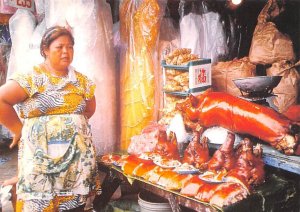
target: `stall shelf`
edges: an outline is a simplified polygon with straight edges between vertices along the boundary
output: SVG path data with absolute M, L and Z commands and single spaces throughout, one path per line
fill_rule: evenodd
M 296 211 L 300 209 L 298 203 L 299 197 L 297 194 L 296 182 L 288 180 L 282 176 L 274 174 L 269 174 L 266 178 L 266 182 L 254 189 L 253 193 L 247 198 L 226 207 L 220 208 L 209 205 L 208 203 L 202 202 L 194 198 L 184 196 L 177 191 L 167 190 L 161 186 L 149 182 L 141 178 L 127 175 L 123 173 L 120 167 L 113 165 L 103 164 L 99 158 L 98 166 L 100 171 L 106 173 L 106 176 L 103 182 L 102 191 L 103 191 L 101 195 L 96 197 L 93 204 L 96 211 L 101 211 L 106 205 L 109 202 L 110 198 L 119 185 L 125 183 L 131 187 L 134 190 L 138 192 L 144 189 L 152 193 L 168 200 L 173 211 L 179 212 L 182 211 L 180 205 L 196 211 L 224 211 L 228 212 L 241 211 L 245 212 L 248 211 Z

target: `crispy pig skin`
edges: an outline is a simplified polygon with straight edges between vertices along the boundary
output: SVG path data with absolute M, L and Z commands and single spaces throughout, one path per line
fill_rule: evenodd
M 248 196 L 248 192 L 247 191 L 244 187 L 239 184 L 235 183 L 227 183 L 223 185 L 221 189 L 218 189 L 218 187 L 212 196 L 211 195 L 210 201 L 209 201 L 211 205 L 215 205 L 222 208 L 222 207 L 227 206 L 241 200 L 246 198 Z
M 291 129 L 294 123 L 285 116 L 269 107 L 257 104 L 234 96 L 224 92 L 217 92 L 207 91 L 197 96 L 190 95 L 183 103 L 177 103 L 176 108 L 181 111 L 183 116 L 187 116 L 191 121 L 199 123 L 201 126 L 206 127 L 221 126 L 233 132 L 243 134 L 248 134 L 258 138 L 268 143 L 278 150 L 283 152 L 288 155 L 294 154 L 298 142 L 294 134 Z
M 209 202 L 210 200 L 210 199 L 214 193 L 217 188 L 220 187 L 224 186 L 224 183 L 216 184 L 218 183 L 210 183 L 206 182 L 199 190 L 198 194 L 194 197 L 199 200 L 205 202 Z
M 140 162 L 136 161 L 132 161 L 128 162 L 124 162 L 123 166 L 122 164 L 122 169 L 124 173 L 125 174 L 133 176 L 134 175 L 133 172 L 136 167 L 140 165 Z
M 189 175 L 185 174 L 179 174 L 175 173 L 177 174 L 175 175 L 170 178 L 169 179 L 166 184 L 165 188 L 171 190 L 181 190 L 183 186 L 183 184 L 191 178 L 192 178 L 193 175 L 187 174 Z
M 284 115 L 291 120 L 296 122 L 300 122 L 300 105 L 292 105 L 284 112 L 283 113 Z
M 103 155 L 101 158 L 101 160 L 103 163 L 112 164 L 112 163 L 117 161 L 121 159 L 121 156 L 119 155 L 109 154 L 105 154 L 107 155 Z
M 153 162 L 149 160 L 144 160 L 139 158 L 135 155 L 130 155 L 124 159 L 123 160 L 122 162 L 123 164 L 121 168 L 125 174 L 133 176 L 136 174 L 134 172 L 137 167 L 142 164 L 149 164 L 147 165 L 153 164 Z
M 143 179 L 143 175 L 144 177 L 147 173 L 148 172 L 152 170 L 156 167 L 157 167 L 157 165 L 151 164 L 143 164 L 145 163 L 142 164 L 136 168 L 134 172 L 135 176 L 142 177 Z
M 167 184 L 169 180 L 175 176 L 176 174 L 177 176 L 177 173 L 171 170 L 164 170 L 160 178 L 159 177 L 159 182 L 158 180 L 157 184 L 160 185 L 164 187 L 166 187 Z
M 148 181 L 153 183 L 156 184 L 157 184 L 160 178 L 163 174 L 165 170 L 161 168 L 157 168 L 159 169 L 154 169 L 152 173 L 150 170 L 149 174 L 150 172 L 150 175 L 148 179 Z
M 195 176 L 194 176 L 183 184 L 183 186 L 180 192 L 181 194 L 192 197 L 197 195 L 199 191 L 199 189 L 206 183 L 197 176 L 199 175 Z

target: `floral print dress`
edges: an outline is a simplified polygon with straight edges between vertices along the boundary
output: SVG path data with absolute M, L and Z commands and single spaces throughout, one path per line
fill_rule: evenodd
M 84 75 L 70 67 L 67 77 L 59 77 L 53 76 L 49 73 L 41 66 L 35 66 L 32 72 L 28 73 L 15 73 L 12 79 L 18 82 L 28 95 L 29 98 L 17 105 L 20 117 L 24 120 L 18 158 L 18 177 L 17 192 L 18 198 L 17 207 L 17 211 L 62 211 L 72 209 L 85 204 L 86 199 L 90 194 L 101 193 L 97 169 L 95 149 L 93 145 L 90 127 L 86 118 L 82 115 L 86 105 L 85 101 L 90 99 L 94 96 L 95 84 Z

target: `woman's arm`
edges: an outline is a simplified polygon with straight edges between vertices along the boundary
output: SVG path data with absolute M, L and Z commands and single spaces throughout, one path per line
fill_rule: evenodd
M 93 98 L 87 101 L 86 102 L 86 108 L 83 114 L 85 116 L 89 119 L 94 114 L 96 107 L 95 95 Z
M 17 82 L 13 80 L 8 80 L 4 85 L 0 87 L 0 123 L 10 130 L 10 132 L 14 135 L 12 144 L 10 146 L 11 148 L 18 143 L 19 139 L 21 138 L 22 124 L 22 123 L 13 107 L 14 105 L 23 101 L 28 98 L 27 94 L 24 90 Z

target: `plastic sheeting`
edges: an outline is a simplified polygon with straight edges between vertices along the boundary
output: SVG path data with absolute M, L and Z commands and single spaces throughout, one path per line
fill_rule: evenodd
M 44 18 L 36 27 L 33 32 L 29 43 L 29 50 L 28 55 L 29 53 L 30 57 L 28 61 L 30 67 L 33 67 L 34 65 L 42 63 L 44 60 L 40 53 L 40 45 L 42 37 L 46 29 L 46 24 Z
M 132 136 L 140 134 L 143 128 L 149 124 L 155 117 L 155 89 L 154 74 L 157 60 L 154 58 L 157 53 L 157 45 L 161 19 L 164 9 L 165 1 L 160 2 L 157 0 L 145 0 L 141 1 L 137 0 L 123 0 L 120 6 L 120 34 L 122 43 L 121 66 L 120 94 L 121 130 L 121 150 L 127 150 Z
M 31 68 L 29 62 L 31 57 L 28 53 L 29 47 L 29 43 L 31 39 L 33 33 L 36 26 L 36 20 L 34 16 L 30 11 L 23 9 L 18 9 L 14 15 L 10 18 L 9 22 L 9 26 L 11 38 L 12 45 L 10 57 L 8 65 L 7 78 L 11 76 L 15 71 L 27 71 Z
M 66 14 L 72 5 L 73 0 L 52 0 L 50 1 L 45 1 L 44 3 L 45 19 L 46 23 L 46 27 L 49 28 L 55 25 L 64 26 L 66 26 L 67 25 L 66 20 Z M 76 13 L 79 11 L 74 11 L 72 12 Z
M 156 72 L 155 73 L 155 79 L 157 91 L 156 92 L 156 98 L 157 106 L 159 103 L 159 119 L 161 119 L 162 115 L 162 111 L 164 106 L 163 95 L 164 97 L 163 90 L 163 72 L 161 67 L 161 63 L 165 56 L 172 52 L 176 49 L 180 47 L 180 35 L 179 28 L 176 28 L 175 23 L 175 22 L 171 17 L 167 15 L 167 16 L 163 17 L 161 24 L 160 31 L 160 35 L 158 49 L 158 62 L 159 66 Z
M 92 4 L 91 0 L 89 5 L 86 0 L 81 2 L 85 5 L 86 12 L 83 12 L 84 18 L 78 23 L 75 18 L 71 20 L 70 14 L 68 14 L 67 19 L 68 23 L 73 27 L 73 31 L 75 42 L 74 50 L 75 52 L 73 64 L 78 70 L 87 75 L 97 84 L 95 93 L 96 99 L 96 111 L 90 121 L 92 128 L 93 137 L 96 148 L 98 154 L 102 154 L 113 151 L 116 145 L 117 139 L 117 127 L 116 112 L 117 108 L 116 95 L 116 82 L 115 55 L 113 45 L 113 37 L 112 30 L 113 26 L 110 5 L 104 0 L 99 1 L 96 0 L 92 10 L 90 9 Z M 77 16 L 78 14 L 75 9 L 72 15 Z M 81 7 L 80 4 L 72 6 Z

